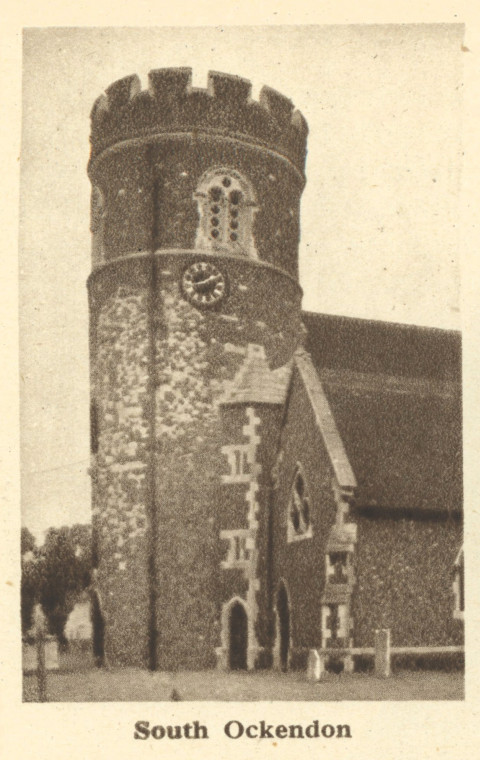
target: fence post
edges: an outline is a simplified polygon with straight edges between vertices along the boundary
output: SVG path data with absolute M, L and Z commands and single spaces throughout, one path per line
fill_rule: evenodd
M 38 698 L 40 702 L 47 702 L 46 679 L 45 648 L 46 627 L 44 614 L 39 603 L 35 608 L 34 616 L 35 628 L 35 635 L 37 659 L 37 666 L 36 670 L 38 690 Z
M 378 677 L 385 678 L 390 676 L 390 629 L 381 629 L 379 630 L 375 630 L 375 675 Z

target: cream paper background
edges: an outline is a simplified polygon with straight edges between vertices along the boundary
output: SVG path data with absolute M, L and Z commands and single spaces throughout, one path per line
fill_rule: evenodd
M 480 26 L 473 3 L 429 3 L 401 4 L 392 11 L 390 3 L 323 3 L 322 8 L 302 2 L 253 4 L 248 2 L 221 4 L 208 2 L 164 4 L 136 2 L 134 7 L 124 9 L 111 3 L 79 3 L 74 7 L 9 2 L 4 12 L 5 22 L 1 34 L 3 116 L 1 124 L 3 197 L 0 212 L 2 223 L 2 297 L 0 308 L 2 319 L 2 399 L 1 492 L 2 577 L 0 644 L 2 718 L 0 732 L 0 752 L 6 757 L 126 758 L 134 755 L 221 758 L 235 756 L 248 758 L 261 756 L 288 757 L 297 752 L 313 758 L 322 754 L 341 757 L 396 759 L 408 755 L 415 757 L 461 758 L 478 754 L 479 683 L 478 634 L 478 537 L 479 452 L 478 379 L 480 372 L 478 320 L 479 192 L 479 92 L 478 85 Z M 399 703 L 202 703 L 22 704 L 19 621 L 19 570 L 18 539 L 20 522 L 18 405 L 19 381 L 18 377 L 17 252 L 21 84 L 21 27 L 155 26 L 254 25 L 401 23 L 465 23 L 464 116 L 465 164 L 463 168 L 461 250 L 462 289 L 461 304 L 465 359 L 465 483 L 467 579 L 467 697 L 464 703 L 439 702 Z M 264 719 L 274 723 L 309 722 L 316 717 L 323 723 L 350 723 L 353 739 L 345 740 L 279 740 L 276 747 L 267 740 L 228 740 L 222 735 L 225 721 L 238 718 L 245 723 Z M 197 742 L 133 741 L 133 723 L 140 718 L 163 724 L 198 720 L 209 726 L 210 740 Z M 253 84 L 269 83 L 267 75 Z M 295 101 L 295 92 L 286 93 Z

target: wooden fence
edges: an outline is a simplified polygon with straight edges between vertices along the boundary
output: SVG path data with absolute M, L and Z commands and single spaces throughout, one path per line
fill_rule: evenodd
M 464 646 L 409 646 L 391 647 L 390 642 L 390 629 L 375 630 L 375 647 L 330 648 L 314 649 L 310 650 L 307 669 L 307 679 L 314 681 L 319 681 L 325 671 L 326 660 L 331 656 L 343 657 L 346 671 L 353 671 L 353 656 L 357 655 L 374 656 L 374 672 L 377 677 L 389 677 L 391 673 L 391 655 L 403 655 L 407 654 L 418 655 L 457 653 L 464 653 Z
M 342 648 L 334 647 L 309 650 L 307 669 L 307 678 L 311 681 L 319 681 L 325 671 L 325 667 L 328 657 L 343 657 L 345 669 L 348 673 L 353 670 L 353 656 L 372 656 L 374 660 L 374 671 L 376 676 L 384 678 L 389 677 L 391 673 L 391 655 L 422 655 L 456 653 L 464 653 L 464 646 L 410 646 L 390 647 L 390 629 L 375 630 L 375 647 L 358 647 Z M 24 671 L 35 670 L 38 686 L 38 699 L 42 702 L 47 701 L 47 692 L 46 685 L 47 671 L 58 669 L 58 654 L 56 640 L 52 637 L 46 635 L 45 617 L 38 605 L 35 616 L 35 645 L 28 648 L 34 651 L 24 653 Z

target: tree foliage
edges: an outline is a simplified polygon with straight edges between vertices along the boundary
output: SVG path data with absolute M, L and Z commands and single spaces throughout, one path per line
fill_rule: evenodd
M 43 545 L 38 549 L 33 549 L 34 557 L 22 563 L 22 624 L 27 630 L 31 620 L 31 610 L 35 602 L 40 602 L 48 621 L 50 632 L 56 635 L 61 644 L 66 644 L 64 630 L 68 617 L 81 593 L 90 584 L 91 559 L 91 529 L 89 525 L 77 525 L 58 528 L 51 528 L 47 531 Z M 22 533 L 22 546 L 29 546 L 28 535 Z
M 34 605 L 36 600 L 39 583 L 38 567 L 35 560 L 35 556 L 37 552 L 36 542 L 34 537 L 27 527 L 22 527 L 21 534 L 21 554 L 22 564 L 21 587 L 21 612 L 22 634 L 25 634 L 32 625 L 32 614 Z
M 33 535 L 27 527 L 21 527 L 21 554 L 22 558 L 28 553 L 36 551 L 36 541 Z

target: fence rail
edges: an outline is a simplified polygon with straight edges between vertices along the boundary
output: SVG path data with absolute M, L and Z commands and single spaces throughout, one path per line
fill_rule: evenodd
M 402 655 L 406 654 L 419 655 L 459 653 L 464 653 L 466 648 L 462 645 L 430 646 L 390 646 L 390 629 L 375 630 L 375 647 L 346 647 L 342 648 L 330 647 L 310 650 L 307 668 L 307 679 L 314 681 L 319 680 L 324 672 L 327 658 L 333 656 L 346 658 L 344 662 L 345 670 L 353 671 L 353 656 L 365 655 L 374 657 L 375 675 L 382 677 L 389 677 L 391 672 L 391 656 L 396 655 Z
M 419 654 L 417 655 L 436 653 L 440 654 L 445 653 L 464 653 L 465 649 L 464 646 L 425 646 L 427 647 L 417 646 L 410 647 L 390 647 L 391 654 Z
M 459 645 L 449 645 L 447 646 L 408 646 L 390 647 L 391 654 L 409 654 L 452 653 L 463 653 L 465 648 Z M 375 655 L 375 647 L 363 647 L 341 648 L 323 648 L 316 650 L 321 655 L 338 655 L 342 656 L 349 655 Z

